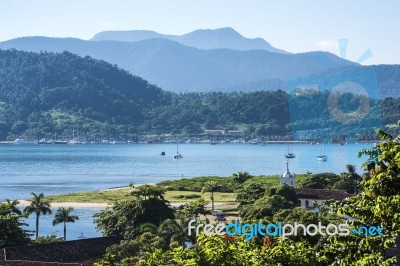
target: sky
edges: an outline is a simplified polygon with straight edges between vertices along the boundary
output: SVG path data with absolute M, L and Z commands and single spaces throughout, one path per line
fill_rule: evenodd
M 244 36 L 250 38 L 261 37 L 275 47 L 294 53 L 298 53 L 319 50 L 328 51 L 353 61 L 358 61 L 365 65 L 378 64 L 400 64 L 400 53 L 396 51 L 400 48 L 399 21 L 400 1 L 392 0 L 383 0 L 379 2 L 374 0 L 330 0 L 278 0 L 274 1 L 264 0 L 101 0 L 0 0 L 0 41 L 27 36 L 71 37 L 89 39 L 99 32 L 109 30 L 152 30 L 165 34 L 183 34 L 198 29 L 212 29 L 226 27 L 232 27 Z M 347 50 L 343 44 L 341 54 L 339 40 L 347 40 Z

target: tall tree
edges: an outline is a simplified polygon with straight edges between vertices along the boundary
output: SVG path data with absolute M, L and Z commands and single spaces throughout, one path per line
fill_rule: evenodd
M 162 191 L 160 195 L 158 190 L 153 193 L 149 193 L 148 189 L 144 188 L 144 193 L 134 194 L 134 196 L 115 202 L 112 207 L 109 207 L 95 215 L 96 228 L 102 231 L 104 236 L 109 236 L 116 235 L 125 237 L 126 239 L 136 237 L 140 232 L 140 226 L 145 223 L 152 223 L 157 226 L 165 219 L 173 218 L 173 210 L 169 205 L 168 201 L 162 200 L 164 192 Z
M 73 223 L 78 220 L 79 220 L 79 217 L 75 215 L 71 215 L 71 213 L 73 210 L 73 208 L 69 207 L 70 208 L 60 207 L 57 211 L 55 215 L 55 217 L 53 221 L 53 226 L 57 225 L 58 224 L 63 223 L 64 227 L 63 229 L 64 231 L 64 240 L 66 240 L 66 223 L 70 223 L 69 222 Z
M 211 197 L 210 198 L 212 202 L 212 210 L 214 210 L 214 192 L 217 192 L 222 187 L 215 181 L 207 181 L 202 189 L 202 194 L 206 193 L 204 192 L 209 192 L 211 193 Z
M 38 195 L 33 192 L 32 191 L 33 200 L 32 198 L 31 204 L 24 209 L 24 213 L 28 215 L 28 216 L 35 212 L 36 216 L 36 240 L 38 237 L 39 225 L 39 221 L 40 215 L 44 215 L 51 214 L 52 212 L 50 208 L 50 203 L 44 200 L 44 195 L 45 194 L 41 193 Z

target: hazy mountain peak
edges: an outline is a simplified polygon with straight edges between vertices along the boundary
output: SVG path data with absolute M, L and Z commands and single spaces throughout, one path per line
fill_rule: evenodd
M 208 29 L 199 29 L 183 35 L 198 34 L 204 34 L 202 33 L 209 34 L 225 34 L 229 36 L 229 35 L 237 37 L 240 37 L 245 38 L 241 34 L 232 28 L 230 27 L 224 27 L 226 28 Z
M 167 36 L 158 33 L 154 31 L 146 30 L 133 30 L 129 31 L 106 31 L 98 33 L 90 40 L 99 41 L 106 41 L 110 40 L 119 41 L 134 42 L 139 41 L 156 38 L 163 38 L 163 36 Z
M 250 39 L 243 36 L 231 27 L 225 27 L 227 28 L 209 29 L 199 29 L 183 35 L 167 35 L 158 33 L 153 31 L 143 30 L 121 31 L 107 31 L 96 34 L 91 40 L 94 41 L 109 41 L 111 40 L 116 41 L 133 42 L 156 38 L 160 38 L 167 39 L 178 42 L 184 45 L 201 49 L 222 49 L 245 50 L 265 50 L 270 52 L 287 53 L 285 51 L 272 47 L 268 42 L 261 38 Z

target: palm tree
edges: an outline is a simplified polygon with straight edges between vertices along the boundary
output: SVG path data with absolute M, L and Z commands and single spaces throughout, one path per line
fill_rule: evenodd
M 31 202 L 31 204 L 24 209 L 24 213 L 28 215 L 28 216 L 33 213 L 37 214 L 36 215 L 36 239 L 38 238 L 39 222 L 39 218 L 41 214 L 45 215 L 50 214 L 52 213 L 50 207 L 50 203 L 44 200 L 44 195 L 45 194 L 41 193 L 38 195 L 32 192 L 31 194 L 33 195 L 33 199 Z
M 144 223 L 140 225 L 140 232 L 143 233 L 148 232 L 154 235 L 157 235 L 163 238 L 166 242 L 170 244 L 175 241 L 179 243 L 180 245 L 184 246 L 186 241 L 190 241 L 194 242 L 196 238 L 190 237 L 187 235 L 188 229 L 188 224 L 190 220 L 182 215 L 178 215 L 175 219 L 167 219 L 162 222 L 158 228 L 155 224 L 149 223 Z
M 212 202 L 212 212 L 214 209 L 214 192 L 218 191 L 220 189 L 220 185 L 215 181 L 207 181 L 202 189 L 201 193 L 204 194 L 206 192 L 211 192 L 211 196 L 210 198 Z
M 71 215 L 71 213 L 73 210 L 73 208 L 69 207 L 70 208 L 61 207 L 59 208 L 58 208 L 53 221 L 53 226 L 62 223 L 64 224 L 64 240 L 66 240 L 66 223 L 70 222 L 73 223 L 78 220 L 79 220 L 79 217 L 75 215 Z
M 247 180 L 252 178 L 253 176 L 248 173 L 249 172 L 243 171 L 245 172 L 240 171 L 237 173 L 235 173 L 231 176 L 233 176 L 233 180 L 238 183 L 241 184 L 242 184 Z
M 346 167 L 346 169 L 350 175 L 354 175 L 356 170 L 356 169 L 355 165 L 349 164 L 347 164 Z
M 184 247 L 185 245 L 185 241 L 191 241 L 192 239 L 187 235 L 188 229 L 188 223 L 190 220 L 181 215 L 174 219 L 169 219 L 165 220 L 161 223 L 159 228 L 161 235 L 162 235 L 166 236 L 170 243 L 175 241 L 177 242 Z

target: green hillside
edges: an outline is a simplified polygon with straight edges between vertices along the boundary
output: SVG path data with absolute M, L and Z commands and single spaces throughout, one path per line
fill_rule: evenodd
M 12 140 L 23 134 L 39 139 L 49 134 L 57 134 L 58 138 L 69 139 L 73 132 L 79 129 L 80 134 L 89 138 L 102 138 L 127 139 L 128 135 L 143 134 L 193 134 L 202 133 L 204 129 L 244 129 L 246 133 L 256 136 L 277 135 L 291 135 L 293 131 L 331 128 L 325 135 L 344 134 L 356 134 L 372 128 L 394 123 L 400 119 L 400 99 L 388 98 L 382 101 L 372 100 L 370 111 L 363 120 L 353 125 L 343 125 L 335 121 L 327 109 L 328 90 L 305 97 L 298 97 L 294 94 L 289 94 L 281 90 L 244 93 L 240 92 L 225 93 L 219 92 L 178 94 L 164 91 L 142 79 L 106 62 L 88 57 L 80 57 L 68 52 L 58 53 L 36 53 L 11 50 L 0 50 L 0 140 Z M 340 108 L 346 112 L 357 110 L 357 102 L 347 95 L 340 99 Z

